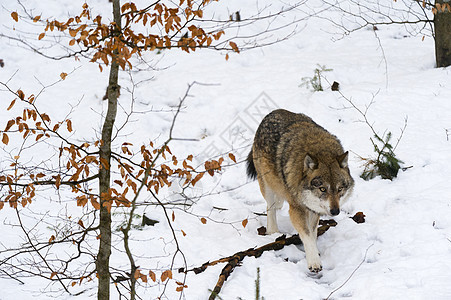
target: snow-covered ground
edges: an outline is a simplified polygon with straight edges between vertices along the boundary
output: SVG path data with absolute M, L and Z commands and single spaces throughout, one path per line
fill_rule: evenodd
M 225 169 L 221 175 L 203 181 L 187 194 L 195 197 L 197 203 L 186 211 L 174 208 L 175 220 L 172 224 L 189 268 L 273 241 L 279 235 L 263 236 L 257 234 L 257 227 L 266 226 L 266 217 L 255 213 L 265 213 L 265 204 L 256 182 L 251 182 L 246 178 L 243 160 L 250 148 L 253 134 L 264 114 L 277 107 L 304 113 L 339 137 L 345 149 L 350 150 L 350 170 L 356 182 L 353 195 L 335 219 L 339 224 L 317 239 L 324 270 L 318 276 L 312 276 L 308 271 L 302 247 L 289 246 L 279 251 L 266 252 L 260 258 L 245 258 L 241 266 L 237 267 L 224 285 L 220 295 L 221 299 L 254 299 L 257 268 L 261 270 L 261 295 L 267 299 L 325 299 L 332 293 L 331 299 L 451 299 L 451 117 L 451 68 L 435 69 L 434 46 L 432 37 L 409 36 L 403 27 L 380 27 L 376 33 L 370 28 L 361 30 L 341 39 L 330 33 L 336 29 L 325 20 L 312 18 L 298 28 L 299 32 L 288 40 L 266 47 L 232 54 L 227 62 L 222 52 L 198 51 L 189 55 L 174 49 L 152 57 L 161 70 L 133 73 L 134 82 L 151 78 L 134 91 L 135 111 L 153 111 L 134 115 L 117 140 L 116 146 L 127 140 L 137 146 L 151 141 L 162 142 L 167 136 L 173 115 L 169 108 L 177 104 L 189 84 L 195 81 L 204 84 L 193 87 L 174 129 L 174 136 L 198 141 L 173 141 L 171 148 L 179 158 L 194 153 L 197 164 L 208 157 L 232 151 L 240 162 Z M 65 80 L 46 90 L 39 98 L 42 109 L 55 119 L 62 119 L 76 105 L 71 116 L 76 131 L 72 138 L 95 140 L 101 124 L 100 114 L 107 108 L 102 100 L 107 83 L 107 72 L 99 73 L 96 65 L 71 60 L 51 61 L 20 47 L 13 41 L 1 37 L 0 57 L 6 65 L 0 69 L 0 81 L 5 82 L 17 71 L 9 85 L 36 94 L 42 84 L 47 85 L 59 79 L 61 72 L 71 73 Z M 374 157 L 371 131 L 357 111 L 324 81 L 325 92 L 314 92 L 300 86 L 303 77 L 312 77 L 319 63 L 333 70 L 323 74 L 329 82 L 340 82 L 340 91 L 363 110 L 371 103 L 367 116 L 378 133 L 392 132 L 395 143 L 407 118 L 407 127 L 395 152 L 408 168 L 392 181 L 376 178 L 367 182 L 359 177 L 364 167 L 360 157 Z M 161 222 L 154 226 L 132 231 L 132 247 L 140 268 L 153 270 L 159 276 L 170 264 L 176 246 L 161 208 L 152 206 L 137 211 Z M 47 291 L 58 288 L 37 277 L 21 279 L 25 284 L 6 278 L 0 279 L 0 299 L 49 299 L 56 296 Z M 187 273 L 183 298 L 188 299 L 206 299 L 215 285 L 224 263 L 207 268 L 202 274 Z M 22 241 L 8 224 L 15 221 L 15 212 L 6 206 L 0 211 L 1 245 L 19 245 Z M 255 2 L 221 1 L 214 6 L 221 13 L 240 10 L 242 16 L 255 9 Z M 183 281 L 183 275 L 176 272 L 184 264 L 178 254 L 172 279 L 164 293 L 168 299 L 178 299 L 176 280 Z M 156 299 L 163 291 L 163 285 L 151 282 L 139 286 L 138 293 L 142 299 Z M 13 116 L 14 111 L 6 111 L 12 96 L 2 91 L 0 95 L 0 127 Z M 21 10 L 12 0 L 1 9 L 2 27 L 20 26 L 12 21 L 9 10 Z M 282 233 L 295 234 L 288 216 L 288 208 L 286 204 L 278 216 Z M 53 1 L 26 1 L 25 5 L 34 8 L 37 16 Z M 124 267 L 128 261 L 123 253 L 114 250 L 111 265 Z M 162 191 L 161 197 L 167 200 L 180 199 L 175 183 L 170 189 Z M 64 15 L 67 10 L 77 11 L 80 4 L 55 7 L 55 15 Z M 360 210 L 366 215 L 366 222 L 358 225 L 350 217 Z M 94 284 L 83 283 L 92 288 L 76 299 L 95 299 Z M 44 211 L 53 207 L 35 200 L 28 208 Z M 130 94 L 123 91 L 121 98 L 125 110 L 129 110 Z M 129 73 L 120 74 L 123 88 L 131 86 Z M 92 5 L 107 10 L 108 1 L 93 1 Z M 122 214 L 115 214 L 116 226 L 123 220 Z M 111 299 L 120 299 L 113 286 Z M 119 112 L 118 123 L 124 122 L 125 116 Z M 69 205 L 69 210 L 77 211 L 82 209 Z M 56 196 L 50 191 L 45 191 L 47 197 Z M 58 294 L 57 299 L 73 298 Z M 113 246 L 122 247 L 118 238 Z

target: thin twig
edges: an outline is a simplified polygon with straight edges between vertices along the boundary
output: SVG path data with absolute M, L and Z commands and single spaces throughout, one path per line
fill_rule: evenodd
M 346 280 L 338 287 L 331 292 L 325 300 L 329 300 L 332 295 L 343 287 L 353 276 L 366 260 L 367 254 L 369 250 L 374 244 L 374 241 L 366 250 L 364 257 L 357 267 L 356 267 Z
M 377 31 L 376 27 L 373 27 L 373 31 L 375 36 L 377 40 L 382 53 L 382 57 L 385 65 L 385 69 L 386 85 L 386 89 L 388 89 L 389 80 L 388 75 L 388 64 L 386 58 L 385 52 L 383 46 L 382 48 L 382 43 L 380 38 L 379 37 L 377 33 Z

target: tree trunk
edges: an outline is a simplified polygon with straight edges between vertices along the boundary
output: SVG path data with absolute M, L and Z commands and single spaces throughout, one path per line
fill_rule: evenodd
M 443 10 L 438 10 L 434 17 L 435 39 L 436 63 L 437 67 L 446 67 L 451 65 L 451 12 L 447 9 Z M 435 3 L 440 5 L 447 4 L 451 4 L 449 1 L 443 0 L 436 0 Z
M 111 253 L 111 215 L 109 209 L 103 204 L 109 200 L 110 178 L 111 144 L 112 134 L 117 112 L 117 103 L 119 92 L 118 78 L 119 70 L 119 64 L 113 55 L 109 77 L 109 84 L 107 89 L 108 103 L 107 113 L 104 122 L 101 136 L 102 142 L 100 148 L 100 158 L 101 166 L 99 172 L 100 211 L 99 229 L 100 233 L 100 242 L 96 265 L 99 282 L 98 285 L 98 300 L 109 300 L 110 294 L 110 282 L 109 261 Z M 113 0 L 113 16 L 117 26 L 117 31 L 121 29 L 120 4 L 119 0 Z M 117 54 L 116 50 L 113 54 Z

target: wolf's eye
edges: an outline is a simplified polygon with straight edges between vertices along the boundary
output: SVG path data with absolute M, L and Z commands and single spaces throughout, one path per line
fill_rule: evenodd
M 339 187 L 338 190 L 338 192 L 341 192 L 343 189 L 343 187 Z
M 323 187 L 318 188 L 320 189 L 320 191 L 324 193 L 325 191 L 326 193 L 326 189 L 327 188 Z

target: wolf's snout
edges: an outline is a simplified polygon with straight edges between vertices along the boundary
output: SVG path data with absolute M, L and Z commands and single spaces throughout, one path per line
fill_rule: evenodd
M 330 211 L 331 215 L 335 216 L 339 214 L 340 213 L 340 209 L 338 208 L 332 208 Z

